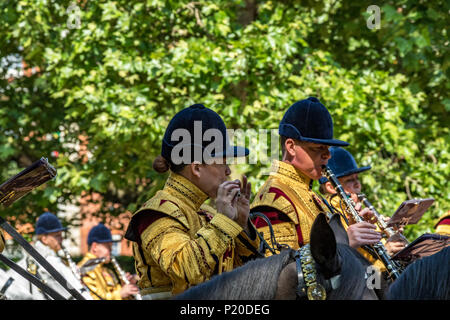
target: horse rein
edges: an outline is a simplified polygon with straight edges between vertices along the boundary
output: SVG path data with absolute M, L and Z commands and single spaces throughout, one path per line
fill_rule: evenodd
M 340 274 L 336 275 L 329 279 L 325 279 L 321 284 L 317 279 L 315 264 L 313 257 L 310 250 L 310 245 L 309 243 L 294 252 L 293 256 L 296 263 L 297 276 L 298 282 L 296 293 L 298 299 L 302 299 L 306 298 L 310 300 L 325 300 L 328 292 L 338 288 L 340 284 Z M 256 232 L 261 241 L 261 245 L 259 250 L 261 254 L 264 254 L 266 247 L 272 254 L 276 254 L 276 250 L 280 251 L 284 248 L 290 249 L 289 245 L 277 243 L 273 228 L 271 223 L 267 216 L 259 212 L 250 212 L 250 220 L 256 217 L 260 217 L 268 224 L 272 246 L 269 245 L 262 235 L 262 233 Z M 328 203 L 325 201 L 326 205 L 330 207 Z
M 327 292 L 338 288 L 340 284 L 340 274 L 336 275 L 329 279 L 324 280 L 321 284 L 317 278 L 314 258 L 311 253 L 310 244 L 306 244 L 294 253 L 294 257 L 296 264 L 297 275 L 298 283 L 296 293 L 298 299 L 302 299 L 306 298 L 309 300 L 325 300 L 327 296 Z
M 276 254 L 276 251 L 280 251 L 283 249 L 290 249 L 290 247 L 286 244 L 281 244 L 276 241 L 276 239 L 272 224 L 271 223 L 267 216 L 259 212 L 251 212 L 250 215 L 250 219 L 255 219 L 253 218 L 259 217 L 263 219 L 267 224 L 269 228 L 270 234 L 270 238 L 272 246 L 270 246 L 264 238 L 262 234 L 262 233 L 256 231 L 257 234 L 260 239 L 261 243 L 260 250 L 259 248 L 260 253 L 264 255 L 265 249 L 268 249 L 273 255 Z

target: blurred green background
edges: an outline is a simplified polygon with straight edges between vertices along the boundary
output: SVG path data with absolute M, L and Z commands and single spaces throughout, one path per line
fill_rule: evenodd
M 405 234 L 411 240 L 425 232 L 432 232 L 436 219 L 450 209 L 449 174 L 449 38 L 448 34 L 450 1 L 384 1 L 379 4 L 381 16 L 379 29 L 369 29 L 366 22 L 372 18 L 367 9 L 374 1 L 169 1 L 149 0 L 97 1 L 7 0 L 0 2 L 0 177 L 4 181 L 44 155 L 58 170 L 57 178 L 0 212 L 2 216 L 17 216 L 32 223 L 45 207 L 55 213 L 60 205 L 70 203 L 76 204 L 81 194 L 100 193 L 105 200 L 100 211 L 116 214 L 127 210 L 133 212 L 162 186 L 166 177 L 152 170 L 152 161 L 160 152 L 161 140 L 168 122 L 176 112 L 194 103 L 202 103 L 220 114 L 230 129 L 276 129 L 286 109 L 297 100 L 316 95 L 333 116 L 335 137 L 350 142 L 349 148 L 360 166 L 371 165 L 373 169 L 361 175 L 365 193 L 380 212 L 390 216 L 405 199 L 434 197 L 436 201 L 417 225 L 406 227 Z M 266 177 L 261 173 L 266 164 L 241 164 L 233 167 L 235 175 L 246 174 L 251 180 L 254 194 Z M 265 146 L 258 141 L 249 145 L 251 152 L 258 154 Z

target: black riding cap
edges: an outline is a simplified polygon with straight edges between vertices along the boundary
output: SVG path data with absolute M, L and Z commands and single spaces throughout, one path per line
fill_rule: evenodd
M 170 121 L 165 133 L 162 143 L 161 155 L 167 160 L 173 163 L 180 164 L 180 163 L 187 164 L 196 161 L 202 163 L 211 158 L 236 157 L 248 156 L 249 150 L 244 147 L 230 146 L 227 129 L 222 119 L 217 113 L 201 104 L 195 104 L 178 112 Z M 173 158 L 180 157 L 182 161 Z
M 333 146 L 348 146 L 348 143 L 337 139 L 333 139 L 333 122 L 330 114 L 325 106 L 315 97 L 311 97 L 296 102 L 289 107 L 279 125 L 279 134 L 288 138 L 293 138 L 298 140 Z
M 363 172 L 371 169 L 371 166 L 358 167 L 358 166 L 354 158 L 350 152 L 342 148 L 338 147 L 331 147 L 330 150 L 331 157 L 327 164 L 336 176 L 338 178 L 339 178 L 353 174 Z M 328 179 L 324 177 L 319 179 L 319 183 L 322 184 L 328 181 Z

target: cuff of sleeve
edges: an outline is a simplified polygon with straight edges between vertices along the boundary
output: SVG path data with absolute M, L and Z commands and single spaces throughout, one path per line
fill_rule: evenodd
M 218 214 L 214 215 L 213 219 L 210 222 L 211 224 L 229 236 L 234 239 L 235 238 L 243 231 L 243 228 L 238 224 L 234 221 L 222 214 L 218 213 Z

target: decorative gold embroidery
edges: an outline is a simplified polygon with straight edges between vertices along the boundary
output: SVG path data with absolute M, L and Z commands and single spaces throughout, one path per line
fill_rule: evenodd
M 313 222 L 319 212 L 324 210 L 323 206 L 319 206 L 313 198 L 317 197 L 311 189 L 312 180 L 293 166 L 291 164 L 276 160 L 273 161 L 270 176 L 257 195 L 251 206 L 252 209 L 261 206 L 261 207 L 268 206 L 280 210 L 287 215 L 295 224 L 299 224 L 302 234 L 304 244 L 309 242 L 310 231 Z M 295 208 L 289 203 L 288 205 L 284 204 L 281 207 L 279 202 L 282 197 L 275 199 L 269 191 L 271 187 L 282 190 L 295 206 Z M 291 234 L 296 233 L 295 228 Z
M 198 211 L 199 207 L 209 198 L 206 194 L 191 182 L 187 179 L 182 176 L 175 173 L 171 172 L 166 182 L 164 189 L 166 191 L 180 200 L 184 203 L 188 204 L 193 210 Z
M 296 168 L 290 164 L 286 163 L 282 161 L 274 160 L 272 164 L 270 175 L 281 175 L 300 183 L 305 186 L 307 186 L 310 191 L 309 187 L 311 182 L 311 179 L 298 170 L 294 169 Z

